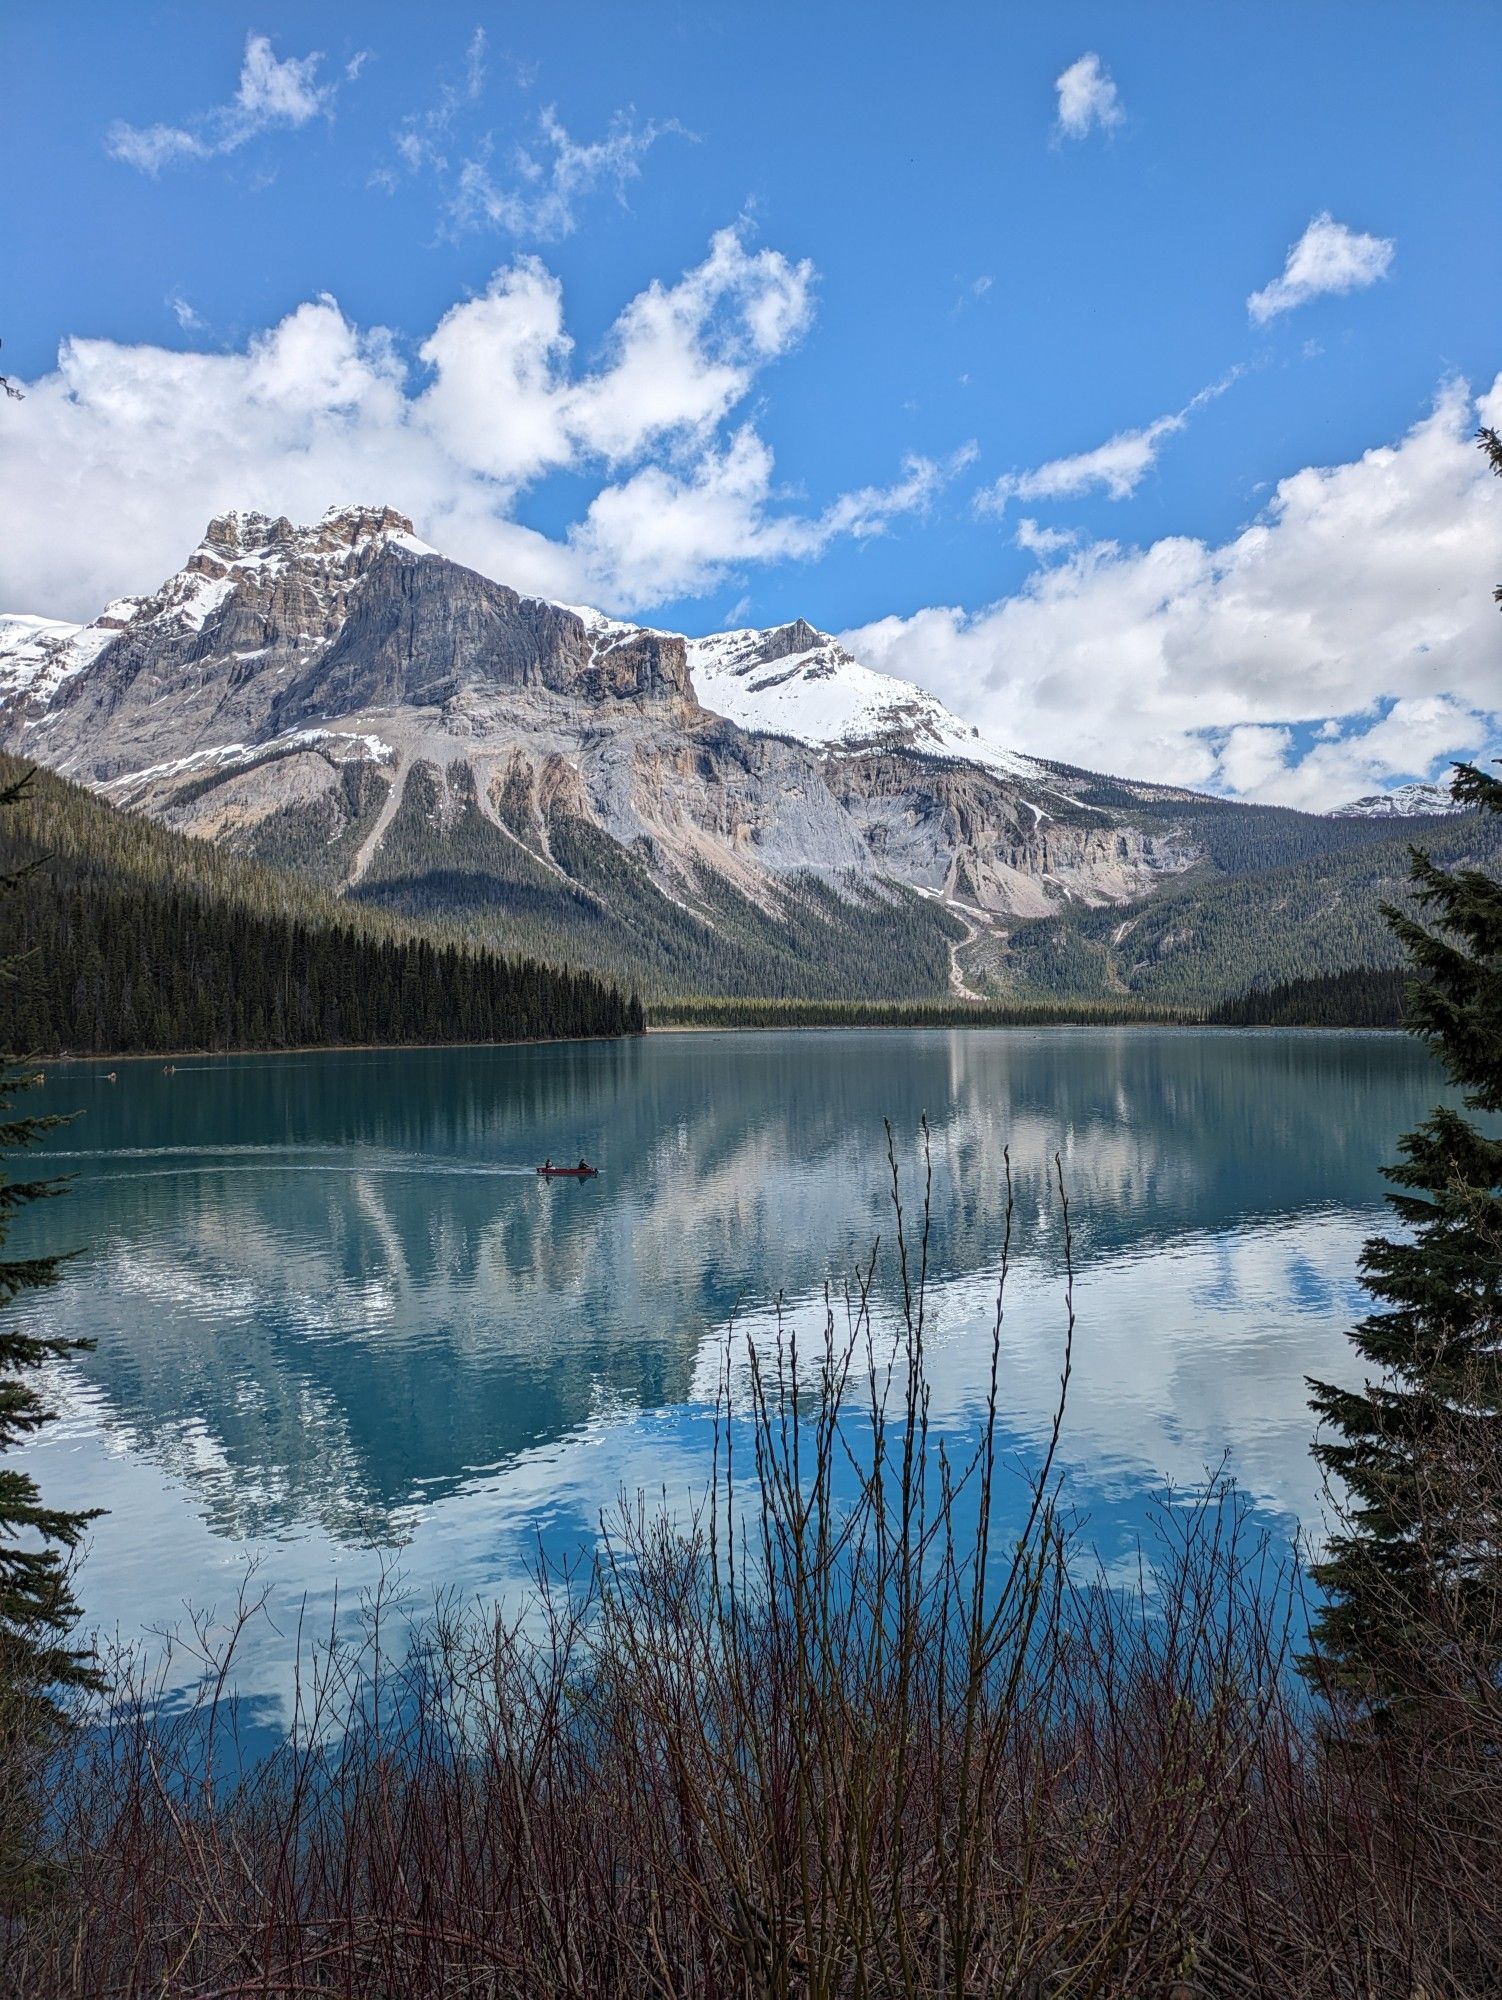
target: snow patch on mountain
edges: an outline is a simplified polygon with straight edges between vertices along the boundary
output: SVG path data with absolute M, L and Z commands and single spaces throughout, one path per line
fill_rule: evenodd
M 154 781 L 210 771 L 226 771 L 257 764 L 298 749 L 318 749 L 337 764 L 359 761 L 383 764 L 393 761 L 397 752 L 376 734 L 316 729 L 290 731 L 261 744 L 230 743 L 212 746 L 169 761 L 150 766 L 104 783 L 101 789 L 108 794 L 119 794 Z
M 929 755 L 976 764 L 1013 777 L 1041 779 L 1045 776 L 1031 760 L 988 740 L 919 686 L 876 672 L 854 659 L 833 637 L 800 621 L 771 630 L 741 629 L 687 641 L 690 671 L 700 703 L 750 731 L 783 736 L 815 747 L 848 752 L 901 745 Z

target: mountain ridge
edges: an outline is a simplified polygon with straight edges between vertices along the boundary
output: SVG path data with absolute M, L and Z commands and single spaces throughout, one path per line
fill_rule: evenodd
M 0 623 L 0 743 L 173 827 L 308 875 L 328 891 L 413 916 L 458 916 L 481 940 L 643 981 L 647 989 L 890 998 L 1005 990 L 1014 980 L 1012 933 L 1061 912 L 1136 906 L 1168 882 L 1269 864 L 1292 846 L 1365 840 L 1367 829 L 1079 771 L 992 745 L 919 688 L 876 674 L 808 621 L 690 638 L 520 593 L 440 555 L 392 508 L 343 507 L 310 526 L 251 512 L 217 516 L 182 568 L 149 595 L 116 600 L 87 627 L 17 617 Z

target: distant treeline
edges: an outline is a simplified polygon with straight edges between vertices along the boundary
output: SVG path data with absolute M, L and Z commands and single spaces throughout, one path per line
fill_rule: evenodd
M 850 1002 L 702 997 L 653 1003 L 647 1012 L 651 1026 L 747 1028 L 863 1026 L 924 1027 L 1108 1025 L 1397 1027 L 1400 1023 L 1408 975 L 1400 968 L 1366 966 L 1257 988 L 1208 1010 L 1162 1006 L 1131 999 L 1003 999 L 983 1001 Z
M 1207 1017 L 1212 1024 L 1236 1026 L 1333 1026 L 1395 1028 L 1402 1024 L 1405 995 L 1411 977 L 1405 968 L 1366 966 L 1326 975 L 1299 978 L 1253 990 L 1218 1005 Z
M 799 1027 L 944 1027 L 1149 1024 L 1193 1024 L 1203 1016 L 1134 1002 L 1033 1000 L 877 1002 L 699 997 L 655 1003 L 649 1008 L 649 1024 L 658 1027 L 786 1028 Z
M 342 905 L 296 878 L 234 860 L 213 848 L 118 811 L 83 790 L 39 771 L 31 775 L 20 798 L 0 810 L 0 876 L 20 875 L 0 902 L 7 953 L 25 954 L 17 977 L 0 990 L 0 1046 L 35 1053 L 135 1052 L 385 1043 L 557 1039 L 641 1032 L 641 1003 L 595 977 L 478 949 Z M 14 783 L 25 767 L 0 758 L 0 786 Z

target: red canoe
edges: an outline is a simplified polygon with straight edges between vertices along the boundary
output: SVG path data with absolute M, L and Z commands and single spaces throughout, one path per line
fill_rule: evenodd
M 545 1177 L 563 1177 L 578 1178 L 597 1177 L 600 1171 L 597 1167 L 587 1166 L 564 1167 L 546 1165 L 536 1168 L 538 1175 Z

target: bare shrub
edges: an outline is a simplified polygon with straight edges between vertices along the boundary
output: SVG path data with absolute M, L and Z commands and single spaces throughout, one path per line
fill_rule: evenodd
M 306 1649 L 292 1729 L 269 1757 L 243 1760 L 231 1686 L 234 1644 L 212 1646 L 202 1700 L 170 1717 L 138 1675 L 51 1772 L 52 1899 L 11 1921 L 5 1975 L 18 1995 L 306 1995 L 695 2000 L 876 2000 L 876 1996 L 1322 1996 L 1374 2000 L 1497 1992 L 1502 1933 L 1483 1829 L 1495 1825 L 1496 1773 L 1473 1757 L 1459 1793 L 1418 1781 L 1418 1764 L 1450 1748 L 1343 1739 L 1288 1666 L 1298 1578 L 1247 1527 L 1227 1488 L 1161 1510 L 1156 1541 L 1129 1589 L 1079 1552 L 1061 1501 L 1056 1462 L 1073 1353 L 1072 1277 L 1066 1281 L 1059 1401 L 1042 1462 L 1016 1495 L 1000 1449 L 1010 1199 L 984 1409 L 963 1455 L 932 1425 L 926 1368 L 928 1212 L 909 1230 L 890 1148 L 900 1337 L 889 1352 L 873 1313 L 875 1258 L 807 1345 L 788 1324 L 725 1360 L 709 1489 L 687 1522 L 623 1501 L 577 1573 L 539 1573 L 533 1602 L 506 1617 L 440 1612 L 415 1634 L 394 1635 L 378 1600 L 359 1644 Z

